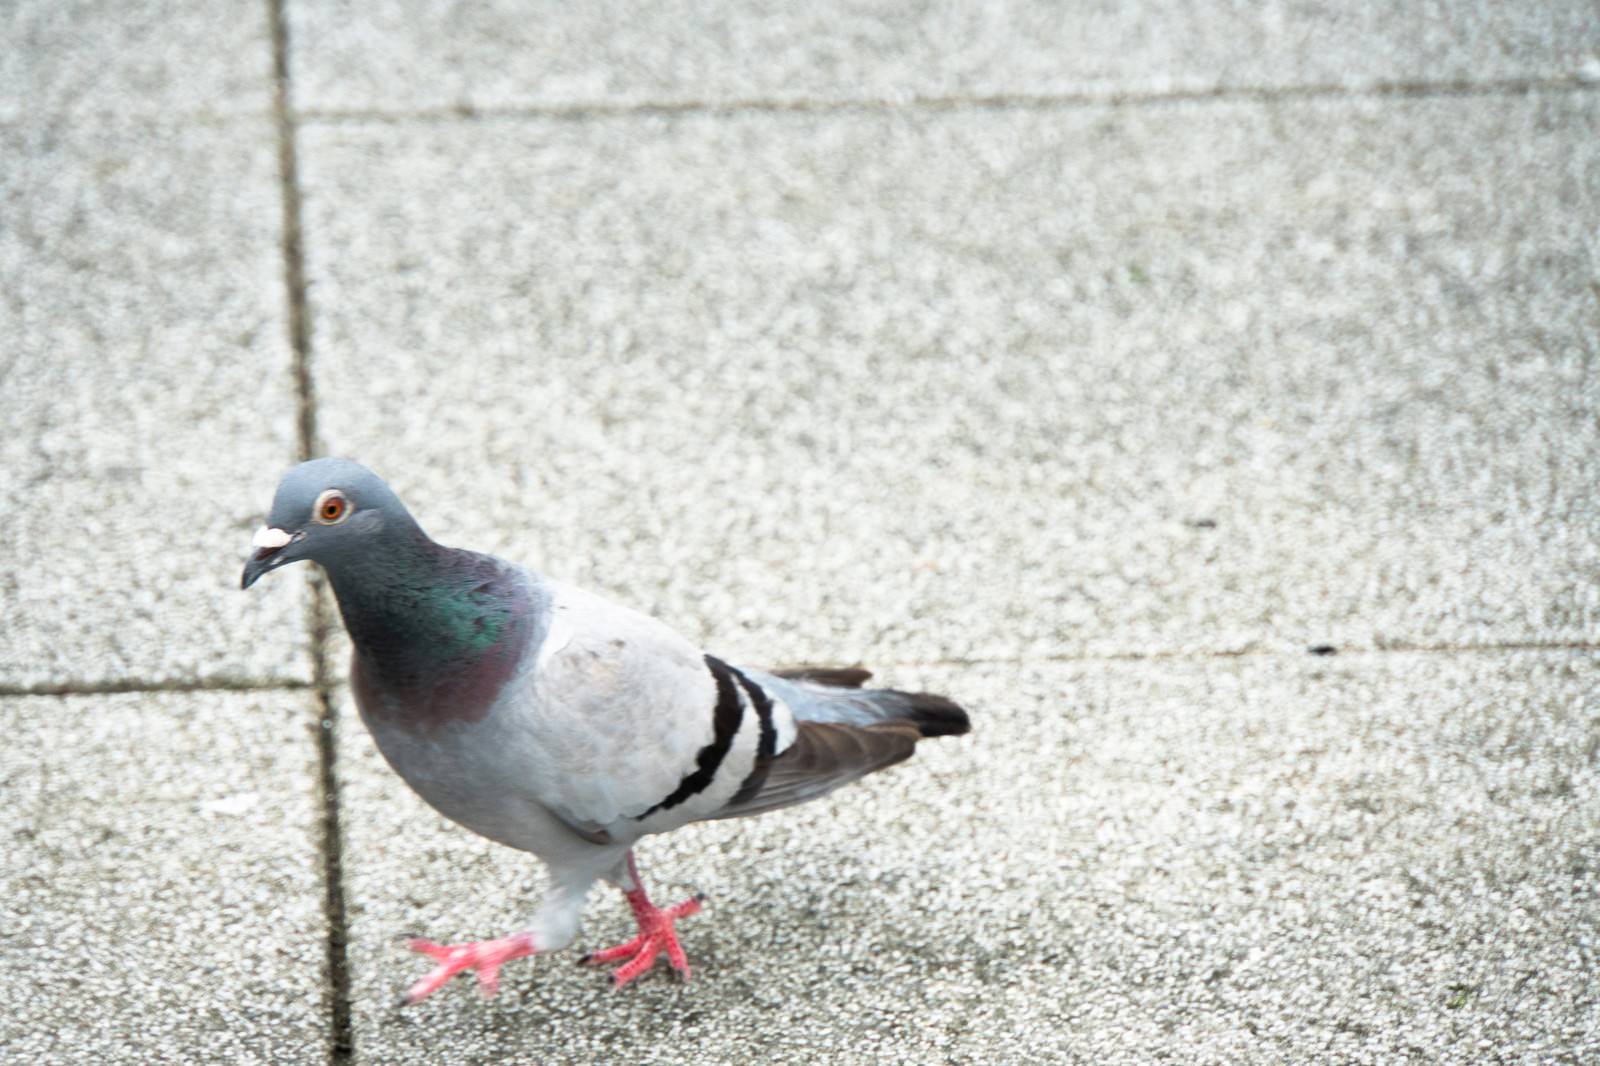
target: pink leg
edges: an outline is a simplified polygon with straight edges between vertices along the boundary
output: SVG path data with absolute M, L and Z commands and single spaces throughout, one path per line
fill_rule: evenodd
M 497 989 L 499 969 L 504 962 L 536 953 L 531 937 L 527 934 L 519 934 L 499 939 L 455 945 L 440 945 L 421 938 L 408 939 L 408 947 L 433 958 L 439 965 L 409 988 L 402 998 L 401 1005 L 413 1005 L 427 997 L 459 973 L 475 969 L 481 993 L 487 998 L 494 995 Z
M 625 893 L 639 928 L 639 934 L 627 943 L 585 955 L 579 962 L 601 964 L 624 959 L 630 960 L 613 972 L 614 987 L 620 988 L 646 973 L 653 965 L 660 952 L 665 951 L 671 965 L 686 982 L 690 977 L 689 963 L 675 933 L 674 924 L 678 919 L 696 914 L 701 910 L 702 899 L 697 896 L 669 908 L 657 908 L 649 899 L 645 891 L 631 851 L 627 858 L 628 870 L 635 887 Z

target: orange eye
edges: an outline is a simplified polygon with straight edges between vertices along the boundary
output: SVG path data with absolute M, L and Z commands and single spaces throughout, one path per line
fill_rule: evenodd
M 314 509 L 313 516 L 321 524 L 336 524 L 347 516 L 350 508 L 347 500 L 336 490 L 328 490 L 319 497 Z

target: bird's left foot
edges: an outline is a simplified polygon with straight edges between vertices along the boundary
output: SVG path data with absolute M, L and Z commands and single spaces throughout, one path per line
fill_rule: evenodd
M 407 945 L 413 950 L 427 955 L 438 964 L 432 971 L 414 983 L 401 998 L 401 1006 L 413 1005 L 430 995 L 456 975 L 467 970 L 475 970 L 481 992 L 486 998 L 493 996 L 498 986 L 499 967 L 505 962 L 535 953 L 532 937 L 525 933 L 493 940 L 455 945 L 442 945 L 420 938 L 408 938 Z
M 583 964 L 604 964 L 623 959 L 629 960 L 612 973 L 614 987 L 619 989 L 649 971 L 660 953 L 664 950 L 672 967 L 685 982 L 690 979 L 690 966 L 674 930 L 675 920 L 697 914 L 702 908 L 702 897 L 697 896 L 669 908 L 658 908 L 649 901 L 640 887 L 626 894 L 639 926 L 639 934 L 627 943 L 585 955 L 578 961 Z

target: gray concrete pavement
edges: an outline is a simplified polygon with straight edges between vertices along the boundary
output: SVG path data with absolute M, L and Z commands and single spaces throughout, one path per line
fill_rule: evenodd
M 353 982 L 358 1047 L 383 1062 L 832 1061 L 940 1063 L 1342 1061 L 1576 1061 L 1600 1051 L 1600 901 L 1592 880 L 1600 846 L 1596 655 L 1591 651 L 1482 655 L 1386 654 L 1324 660 L 1260 657 L 1153 663 L 1015 665 L 895 670 L 892 680 L 952 691 L 987 711 L 969 741 L 923 745 L 914 761 L 848 793 L 755 821 L 697 827 L 642 847 L 642 869 L 664 899 L 705 891 L 710 906 L 681 927 L 698 977 L 682 988 L 663 972 L 619 995 L 572 956 L 614 942 L 630 927 L 620 896 L 608 891 L 571 952 L 506 969 L 500 997 L 485 1005 L 465 981 L 411 1011 L 389 1003 L 426 966 L 393 936 L 409 928 L 446 940 L 500 934 L 523 922 L 541 884 L 533 863 L 447 825 L 404 789 L 359 730 L 345 729 Z
M 273 70 L 270 25 L 260 5 L 252 0 L 151 0 L 110 6 L 90 0 L 15 0 L 7 4 L 0 30 L 6 46 L 0 50 L 0 121 L 47 117 L 190 117 L 259 114 L 270 108 Z
M 326 419 L 328 446 L 395 472 L 436 534 L 501 550 L 643 605 L 746 658 L 820 659 L 887 646 L 898 659 L 939 658 L 1582 640 L 1600 624 L 1600 528 L 1569 521 L 1591 490 L 1580 470 L 1600 446 L 1592 273 L 1594 247 L 1572 220 L 1600 215 L 1600 106 L 1592 93 L 1488 99 L 1336 101 L 898 115 L 622 117 L 591 123 L 490 120 L 435 129 L 337 124 L 307 132 L 305 181 L 319 385 L 328 397 L 360 397 L 360 416 Z
M 5 842 L 0 887 L 0 1041 L 8 1061 L 39 1063 L 321 1062 L 327 1055 L 326 945 L 315 747 L 307 742 L 314 720 L 306 693 L 144 693 L 4 698 L 0 704 L 9 739 L 0 750 L 0 831 Z
M 1221 0 L 1187 3 L 1019 2 L 795 4 L 766 0 L 735 5 L 499 2 L 460 6 L 409 0 L 290 5 L 298 66 L 294 98 L 302 109 L 404 113 L 418 109 L 717 104 L 758 101 L 807 105 L 841 100 L 1076 95 L 1095 97 L 1251 89 L 1574 78 L 1600 82 L 1600 31 L 1590 6 L 1577 2 L 1510 4 L 1481 0 L 1431 8 L 1400 0 L 1355 4 L 1333 2 L 1242 4 Z
M 0 1046 L 43 1061 L 694 1062 L 1584 1062 L 1599 1057 L 1600 511 L 1594 494 L 1600 374 L 1600 18 L 1589 4 L 1069 5 L 649 7 L 286 3 L 14 6 L 0 33 L 0 659 L 5 858 L 0 864 Z M 343 701 L 343 635 L 313 632 L 310 583 L 294 570 L 237 593 L 243 547 L 310 421 L 319 446 L 375 465 L 440 539 L 505 553 L 658 614 L 735 661 L 866 660 L 889 682 L 948 690 L 973 706 L 977 732 L 830 800 L 749 823 L 698 827 L 646 846 L 645 871 L 660 897 L 707 891 L 712 906 L 684 927 L 698 978 L 685 989 L 656 974 L 621 996 L 562 956 L 513 964 L 490 1004 L 459 984 L 409 1013 L 389 1006 L 420 965 L 394 937 L 476 938 L 515 930 L 538 898 L 537 864 L 439 822 L 384 769 Z M 289 127 L 273 112 L 274 18 L 290 41 Z M 624 908 L 597 896 L 581 944 L 596 947 L 625 931 Z
M 254 600 L 236 595 L 238 559 L 218 546 L 248 541 L 276 475 L 294 457 L 295 396 L 284 316 L 279 192 L 272 125 L 260 118 L 217 125 L 180 120 L 39 115 L 0 128 L 8 209 L 0 237 L 0 312 L 7 433 L 0 437 L 0 497 L 5 500 L 5 536 L 0 538 L 0 584 L 12 622 L 0 628 L 0 684 L 9 688 L 114 682 L 167 683 L 309 681 L 308 644 L 294 596 Z

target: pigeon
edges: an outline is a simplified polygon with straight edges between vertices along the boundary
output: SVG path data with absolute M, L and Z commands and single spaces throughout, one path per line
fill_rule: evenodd
M 549 887 L 526 930 L 495 939 L 453 945 L 413 937 L 408 945 L 436 964 L 401 997 L 404 1004 L 418 1003 L 459 973 L 473 971 L 483 994 L 493 995 L 504 962 L 566 948 L 576 936 L 587 895 L 600 879 L 623 891 L 637 925 L 637 935 L 621 945 L 582 956 L 580 962 L 617 965 L 610 977 L 619 989 L 649 971 L 663 952 L 682 980 L 691 972 L 674 923 L 701 910 L 702 897 L 659 908 L 647 896 L 634 853 L 637 841 L 698 821 L 755 815 L 804 802 L 908 758 L 921 738 L 968 733 L 968 712 L 943 695 L 864 687 L 871 674 L 860 668 L 753 669 L 734 665 L 702 651 L 661 621 L 499 558 L 433 542 L 382 478 L 354 461 L 322 457 L 285 473 L 242 573 L 242 589 L 292 561 L 313 560 L 326 574 L 353 646 L 349 686 L 362 721 L 391 768 L 437 812 L 486 838 L 534 854 L 549 867 Z

